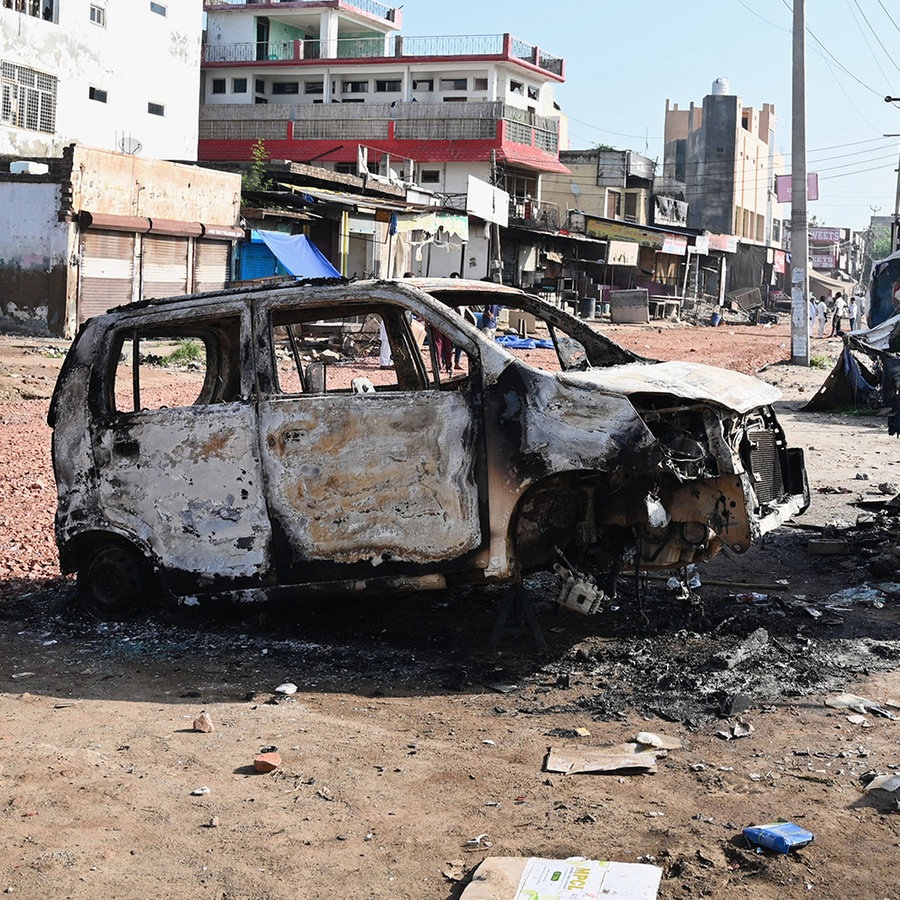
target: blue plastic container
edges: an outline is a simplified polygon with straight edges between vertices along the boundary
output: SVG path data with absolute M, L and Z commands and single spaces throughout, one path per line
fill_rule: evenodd
M 814 840 L 814 834 L 793 823 L 785 822 L 755 826 L 750 826 L 743 829 L 743 836 L 753 845 L 786 854 L 795 849 L 808 845 Z

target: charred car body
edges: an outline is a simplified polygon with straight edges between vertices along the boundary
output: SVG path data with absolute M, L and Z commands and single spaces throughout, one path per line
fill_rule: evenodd
M 409 279 L 396 281 L 282 285 L 150 301 L 121 308 L 87 322 L 72 345 L 49 409 L 58 500 L 56 534 L 63 571 L 77 571 L 83 600 L 98 614 L 122 614 L 147 600 L 155 578 L 175 596 L 285 586 L 298 596 L 315 591 L 440 588 L 459 583 L 516 582 L 524 572 L 552 567 L 560 550 L 587 570 L 674 568 L 714 555 L 723 545 L 741 553 L 760 535 L 808 506 L 802 451 L 789 448 L 771 407 L 778 391 L 748 376 L 700 365 L 645 361 L 539 297 L 485 282 Z M 372 365 L 372 379 L 309 347 L 343 329 L 354 335 L 385 334 L 393 357 L 391 369 Z M 147 365 L 155 348 L 174 340 L 198 347 L 194 383 L 159 386 Z M 507 348 L 483 333 L 462 312 L 500 304 L 540 338 Z M 456 369 L 447 362 L 447 341 L 461 352 Z

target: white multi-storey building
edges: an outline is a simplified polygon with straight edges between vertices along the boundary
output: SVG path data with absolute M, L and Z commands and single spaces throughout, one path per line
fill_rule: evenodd
M 203 25 L 202 0 L 0 0 L 0 155 L 35 157 L 59 156 L 66 144 L 77 143 L 160 159 L 196 160 L 201 46 Z
M 373 0 L 266 0 L 262 2 L 206 0 L 207 24 L 204 51 L 199 153 L 200 160 L 245 161 L 252 159 L 252 147 L 261 139 L 270 158 L 308 163 L 345 172 L 357 172 L 360 144 L 368 149 L 368 167 L 377 172 L 378 160 L 390 157 L 390 169 L 440 194 L 465 196 L 469 174 L 501 185 L 513 198 L 512 214 L 532 207 L 539 200 L 541 172 L 568 172 L 558 159 L 560 115 L 554 101 L 553 86 L 564 80 L 564 61 L 509 34 L 415 37 L 400 35 L 401 9 Z

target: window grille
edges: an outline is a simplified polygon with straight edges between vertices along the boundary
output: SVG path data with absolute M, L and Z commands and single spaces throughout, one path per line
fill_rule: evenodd
M 0 68 L 0 119 L 4 124 L 52 134 L 55 130 L 55 123 L 57 92 L 57 79 L 53 76 L 48 75 L 29 68 L 4 62 Z

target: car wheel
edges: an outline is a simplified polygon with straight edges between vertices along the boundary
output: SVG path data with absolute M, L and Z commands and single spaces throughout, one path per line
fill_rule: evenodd
M 146 559 L 135 547 L 122 543 L 112 543 L 102 545 L 90 552 L 78 571 L 77 583 L 81 602 L 85 610 L 94 617 L 101 620 L 114 620 L 126 618 L 134 615 L 146 607 L 151 595 L 153 580 L 151 569 Z

